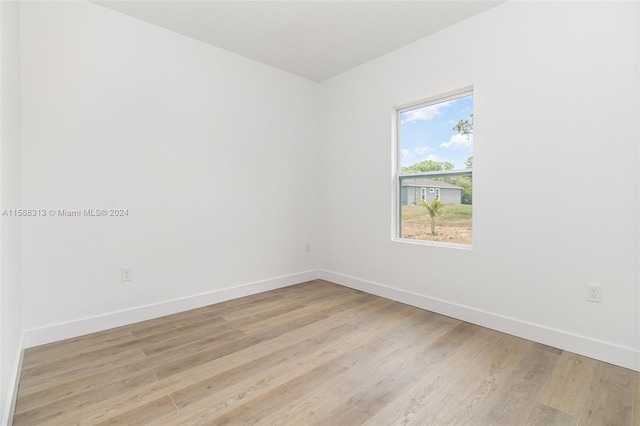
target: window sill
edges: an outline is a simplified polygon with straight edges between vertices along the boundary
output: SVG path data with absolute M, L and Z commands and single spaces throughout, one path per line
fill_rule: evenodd
M 463 250 L 472 250 L 473 246 L 472 245 L 452 243 L 441 242 L 425 240 L 420 240 L 400 238 L 392 238 L 392 242 L 403 243 L 424 246 L 428 246 L 448 248 Z

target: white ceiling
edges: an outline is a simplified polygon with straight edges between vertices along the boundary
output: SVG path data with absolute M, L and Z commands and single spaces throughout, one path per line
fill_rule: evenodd
M 249 1 L 157 0 L 151 1 L 94 1 L 98 4 L 286 71 L 314 81 L 320 82 L 472 16 L 503 2 L 479 0 L 467 1 L 454 0 L 442 1 L 427 0 L 417 1 Z

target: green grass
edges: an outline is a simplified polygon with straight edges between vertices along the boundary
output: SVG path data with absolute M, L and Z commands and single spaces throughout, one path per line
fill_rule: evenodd
M 437 218 L 437 225 L 444 227 L 471 227 L 472 219 L 472 206 L 463 204 L 447 204 L 449 205 L 444 205 L 443 214 Z M 403 223 L 412 223 L 421 222 L 430 220 L 427 209 L 422 206 L 402 206 L 402 219 Z
M 472 205 L 445 205 L 443 214 L 437 218 L 436 227 L 436 236 L 431 233 L 430 219 L 426 207 L 422 206 L 402 206 L 402 238 L 412 239 L 426 241 L 431 241 L 462 244 L 472 244 Z

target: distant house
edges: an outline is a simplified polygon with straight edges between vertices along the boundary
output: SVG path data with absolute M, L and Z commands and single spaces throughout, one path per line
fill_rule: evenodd
M 412 205 L 417 204 L 418 200 L 422 199 L 429 203 L 433 202 L 438 197 L 443 204 L 461 204 L 462 190 L 464 188 L 444 182 L 421 178 L 413 179 L 402 179 L 401 198 L 403 205 Z

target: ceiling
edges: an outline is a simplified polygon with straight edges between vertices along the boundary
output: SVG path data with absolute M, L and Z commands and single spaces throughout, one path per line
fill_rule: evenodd
M 317 82 L 323 81 L 504 2 L 479 0 L 467 1 L 456 0 L 440 1 L 431 0 L 413 1 L 265 1 L 163 0 L 141 1 L 94 1 L 101 5 L 128 15 Z

